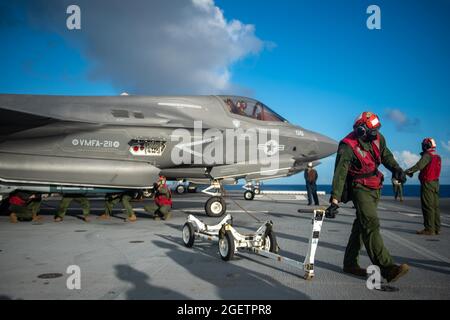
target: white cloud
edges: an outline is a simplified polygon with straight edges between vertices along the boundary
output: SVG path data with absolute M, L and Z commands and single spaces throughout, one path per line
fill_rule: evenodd
M 387 111 L 386 111 L 389 118 L 393 121 L 401 125 L 405 124 L 407 121 L 407 117 L 404 113 L 397 109 L 387 109 Z
M 402 151 L 394 151 L 393 153 L 394 157 L 402 169 L 406 170 L 415 165 L 420 159 L 420 155 L 411 152 L 406 150 Z M 408 183 L 413 184 L 418 184 L 419 182 L 418 178 L 418 174 L 415 174 L 413 178 L 408 178 Z
M 420 156 L 409 151 L 405 150 L 406 151 L 394 151 L 393 154 L 395 158 L 401 167 L 406 170 L 416 164 L 420 157 Z M 440 179 L 441 184 L 450 184 L 450 158 L 442 157 L 442 167 Z M 414 177 L 410 181 L 414 184 L 419 183 L 418 178 L 418 174 L 415 174 Z
M 61 21 L 61 16 L 65 18 L 65 8 L 74 1 L 64 0 L 48 0 L 18 1 L 13 4 L 20 3 L 29 10 L 29 16 L 34 26 L 47 28 L 64 36 L 70 44 L 78 47 L 88 59 L 91 69 L 90 78 L 110 81 L 120 92 L 147 94 L 211 94 L 229 92 L 236 88 L 232 82 L 231 66 L 238 61 L 252 55 L 260 53 L 267 44 L 255 35 L 255 26 L 236 20 L 228 20 L 213 0 L 136 0 L 132 1 L 114 0 L 102 1 L 76 0 L 77 5 L 81 8 L 81 31 L 69 31 Z
M 440 183 L 443 184 L 450 184 L 450 158 L 442 158 L 442 169 L 440 179 Z
M 386 111 L 385 115 L 387 118 L 395 123 L 397 130 L 402 131 L 416 131 L 420 125 L 420 121 L 417 118 L 413 119 L 409 118 L 405 113 L 398 109 L 386 109 Z
M 446 142 L 442 141 L 441 142 L 442 145 L 444 149 L 450 152 L 450 140 Z
M 406 169 L 411 167 L 417 163 L 420 159 L 420 156 L 414 153 L 404 150 L 406 151 L 394 151 L 393 153 L 394 157 L 402 168 Z
M 203 10 L 207 11 L 212 10 L 210 9 L 214 7 L 214 1 L 212 0 L 192 0 L 193 4 L 198 7 L 203 9 Z

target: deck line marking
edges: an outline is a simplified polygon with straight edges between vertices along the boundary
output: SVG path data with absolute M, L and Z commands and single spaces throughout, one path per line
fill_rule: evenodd
M 401 207 L 396 205 L 390 204 L 388 205 L 394 208 L 396 208 L 391 212 L 398 214 L 410 217 L 422 218 L 423 216 L 422 212 L 418 210 L 414 210 L 416 209 L 408 206 L 406 207 Z M 446 216 L 441 213 L 441 220 L 443 219 L 448 220 L 450 217 Z M 387 208 L 379 206 L 378 208 L 384 210 L 392 210 L 389 208 Z M 445 226 L 449 226 L 448 224 L 442 223 L 441 224 Z M 407 213 L 403 211 L 411 211 L 411 213 Z
M 426 248 L 412 242 L 389 231 L 383 229 L 381 232 L 383 234 L 387 237 L 396 242 L 403 245 L 408 248 L 417 253 L 427 258 L 435 259 L 439 260 L 448 264 L 447 268 L 450 268 L 450 259 L 447 258 L 437 253 L 433 252 Z
M 415 207 L 411 207 L 407 205 L 400 205 L 393 203 L 389 203 L 387 202 L 383 204 L 386 205 L 387 205 L 398 210 L 402 210 L 402 211 L 407 210 L 416 211 L 414 212 L 419 212 Z
M 397 213 L 401 213 L 406 211 L 410 211 L 411 213 L 415 213 L 420 215 L 421 216 L 422 216 L 422 212 L 421 209 L 417 209 L 416 207 L 412 207 L 408 205 L 405 205 L 403 206 L 391 203 L 384 203 L 384 205 L 387 205 L 393 208 L 399 212 L 395 212 Z M 390 208 L 386 208 L 379 206 L 380 209 L 387 210 L 391 210 Z M 446 214 L 443 215 L 441 211 L 441 216 L 443 216 L 443 218 L 447 219 L 450 218 L 445 215 Z
M 395 212 L 393 212 L 404 216 L 413 217 L 422 217 L 422 215 L 409 213 Z
M 419 218 L 422 218 L 423 216 L 424 215 L 415 214 L 411 214 L 398 212 L 394 212 L 405 216 Z M 441 225 L 448 227 L 450 227 L 450 225 L 445 223 L 442 223 L 441 221 Z M 443 218 L 442 216 L 441 219 Z
M 421 214 L 421 211 L 418 210 L 414 208 L 407 206 L 399 206 L 392 204 L 384 203 L 384 207 L 380 206 L 377 208 L 384 210 L 390 210 L 394 212 L 406 212 L 404 211 L 410 212 L 416 214 Z M 387 208 L 386 206 L 387 204 Z

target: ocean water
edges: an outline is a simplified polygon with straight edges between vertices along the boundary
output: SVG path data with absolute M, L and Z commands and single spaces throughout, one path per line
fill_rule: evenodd
M 297 185 L 283 185 L 267 184 L 263 184 L 262 187 L 265 190 L 295 191 L 306 191 L 306 186 L 301 184 Z M 420 197 L 420 185 L 405 185 L 403 188 L 403 192 L 404 196 L 409 197 Z M 446 198 L 450 197 L 450 185 L 440 185 L 440 197 Z M 387 196 L 394 196 L 392 185 L 384 185 L 382 191 L 382 195 Z M 317 191 L 325 191 L 328 195 L 331 191 L 331 185 L 318 185 Z M 232 190 L 242 190 L 242 185 L 227 185 L 225 189 Z

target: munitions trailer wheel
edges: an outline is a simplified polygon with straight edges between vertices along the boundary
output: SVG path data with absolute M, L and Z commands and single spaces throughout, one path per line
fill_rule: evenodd
M 313 279 L 314 278 L 314 274 L 309 273 L 305 273 L 304 277 L 303 278 L 308 281 Z
M 182 232 L 182 236 L 183 242 L 186 247 L 190 248 L 194 245 L 195 237 L 195 229 L 194 225 L 190 222 L 186 222 L 183 227 Z
M 219 239 L 219 253 L 222 259 L 222 260 L 227 261 L 231 260 L 233 258 L 235 250 L 234 238 L 233 237 L 231 231 L 227 230 L 222 238 Z
M 278 253 L 278 246 L 276 237 L 275 233 L 271 230 L 267 235 L 265 239 L 264 240 L 264 249 L 270 252 L 274 253 Z

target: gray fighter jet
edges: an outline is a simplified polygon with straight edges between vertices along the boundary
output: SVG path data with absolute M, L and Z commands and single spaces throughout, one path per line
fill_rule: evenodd
M 212 216 L 219 216 L 225 213 L 226 205 L 223 199 L 223 184 L 236 182 L 241 179 L 252 182 L 293 175 L 304 170 L 307 164 L 329 156 L 336 152 L 338 143 L 327 137 L 292 124 L 259 101 L 243 97 L 229 96 L 131 96 L 93 97 L 1 94 L 0 99 L 0 192 L 4 200 L 14 189 L 24 189 L 38 193 L 94 192 L 99 193 L 116 192 L 122 190 L 150 190 L 159 175 L 164 175 L 170 180 L 189 180 L 212 185 L 205 192 L 212 196 L 205 205 L 206 212 Z M 246 198 L 252 198 L 254 190 L 250 188 L 246 193 Z M 250 155 L 257 154 L 256 162 Z

